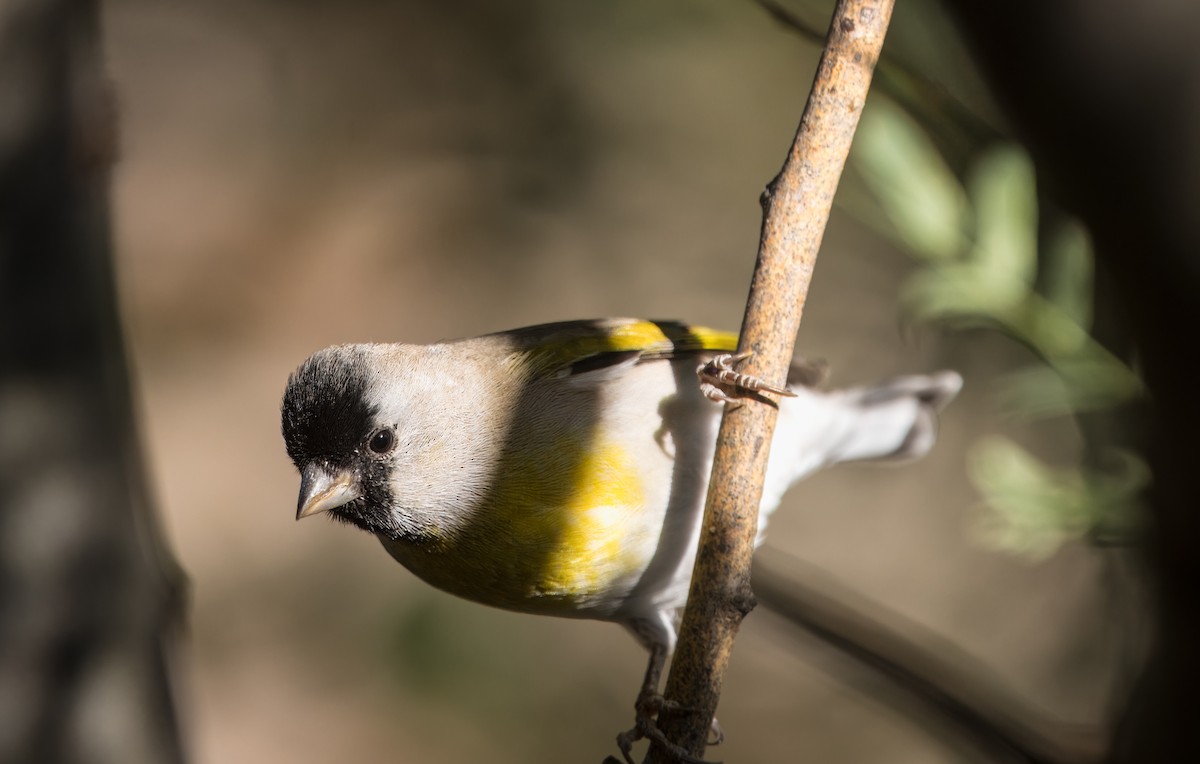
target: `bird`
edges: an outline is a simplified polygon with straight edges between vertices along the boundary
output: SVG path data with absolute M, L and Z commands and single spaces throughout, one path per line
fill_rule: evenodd
M 526 613 L 614 622 L 625 627 L 650 653 L 637 704 L 637 727 L 618 739 L 627 760 L 630 741 L 651 734 L 659 677 L 676 643 L 678 614 L 686 602 L 723 401 L 770 395 L 779 412 L 763 491 L 756 544 L 762 542 L 769 517 L 791 485 L 822 467 L 844 462 L 908 460 L 925 454 L 936 440 L 938 412 L 959 392 L 963 379 L 954 371 L 898 377 L 874 385 L 822 391 L 823 365 L 795 360 L 782 386 L 736 372 L 746 353 L 737 354 L 738 335 L 676 321 L 610 318 L 559 322 L 428 344 L 379 343 L 334 345 L 311 354 L 288 378 L 281 407 L 281 426 L 287 454 L 301 475 L 296 519 L 323 514 L 373 534 L 396 562 L 438 589 L 479 603 Z

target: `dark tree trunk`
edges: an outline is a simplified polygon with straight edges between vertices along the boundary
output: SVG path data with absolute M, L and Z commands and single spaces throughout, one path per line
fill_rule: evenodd
M 115 153 L 115 117 L 101 66 L 97 4 L 80 0 L 14 0 L 0 4 L 0 762 L 102 763 L 180 762 L 182 757 L 168 675 L 168 648 L 179 607 L 180 576 L 162 542 L 148 497 L 133 419 L 128 375 L 114 291 L 108 217 L 109 168 Z

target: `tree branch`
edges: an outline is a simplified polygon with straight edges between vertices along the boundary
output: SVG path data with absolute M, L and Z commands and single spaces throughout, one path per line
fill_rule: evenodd
M 784 565 L 781 552 L 757 556 L 754 568 L 756 590 L 765 608 L 888 681 L 918 703 L 898 702 L 890 705 L 900 712 L 926 721 L 931 715 L 949 732 L 970 743 L 989 760 L 1019 762 L 1023 764 L 1099 764 L 1108 741 L 1102 725 L 1070 725 L 1045 716 L 1002 689 L 1004 684 L 985 667 L 952 644 L 892 612 L 887 612 L 824 578 L 819 570 L 790 557 Z
M 754 353 L 744 371 L 773 383 L 785 379 L 820 243 L 892 12 L 893 0 L 839 0 L 801 123 L 785 163 L 762 197 L 764 216 L 757 259 L 740 336 L 739 352 Z M 665 691 L 667 702 L 658 724 L 665 735 L 694 757 L 703 755 L 737 628 L 754 603 L 750 585 L 750 565 L 757 528 L 757 517 L 777 408 L 749 402 L 726 407 L 719 434 L 697 558 L 676 652 Z M 653 741 L 646 761 L 656 763 L 671 761 L 675 755 L 665 746 Z

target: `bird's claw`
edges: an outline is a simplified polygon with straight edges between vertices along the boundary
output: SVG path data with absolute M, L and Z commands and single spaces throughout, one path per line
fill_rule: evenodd
M 662 710 L 686 710 L 676 702 L 667 699 L 657 692 L 651 691 L 642 693 L 635 704 L 635 726 L 631 729 L 617 734 L 617 744 L 627 764 L 636 764 L 632 756 L 632 745 L 640 740 L 647 739 L 658 744 L 667 750 L 673 758 L 685 764 L 722 764 L 718 762 L 713 762 L 694 756 L 681 746 L 669 740 L 657 725 L 656 719 Z M 715 742 L 710 741 L 707 745 L 715 745 L 720 743 L 724 736 L 714 718 L 712 725 L 716 738 Z
M 753 355 L 751 351 L 735 354 L 721 353 L 697 368 L 701 391 L 706 397 L 715 402 L 731 402 L 741 398 L 752 397 L 763 392 L 767 392 L 782 396 L 795 397 L 795 393 L 785 387 L 773 386 L 757 376 L 741 373 L 736 370 L 738 366 Z

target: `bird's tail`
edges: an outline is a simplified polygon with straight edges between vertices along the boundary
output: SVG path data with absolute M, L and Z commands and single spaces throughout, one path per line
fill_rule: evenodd
M 829 403 L 842 411 L 838 436 L 830 439 L 828 457 L 830 462 L 869 460 L 896 460 L 917 458 L 927 453 L 937 440 L 937 413 L 955 397 L 962 387 L 962 377 L 954 371 L 944 371 L 935 374 L 899 377 L 876 385 L 835 392 L 827 396 Z
M 773 510 L 789 486 L 821 467 L 847 461 L 893 461 L 920 457 L 931 449 L 937 437 L 937 414 L 961 390 L 962 378 L 954 371 L 944 371 L 933 374 L 899 377 L 874 385 L 827 392 L 796 387 L 797 398 L 785 398 L 780 401 L 780 414 L 772 447 L 762 506 L 765 513 Z

